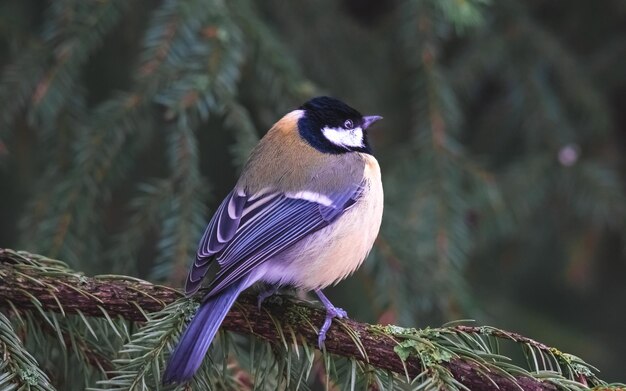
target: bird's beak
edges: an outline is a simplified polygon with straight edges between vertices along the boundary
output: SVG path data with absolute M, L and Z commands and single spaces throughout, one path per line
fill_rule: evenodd
M 369 128 L 372 124 L 384 118 L 381 116 L 375 115 L 373 116 L 366 116 L 362 118 L 364 118 L 362 128 L 365 129 Z

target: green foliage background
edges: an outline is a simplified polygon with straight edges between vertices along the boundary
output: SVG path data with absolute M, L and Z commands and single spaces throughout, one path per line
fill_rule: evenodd
M 579 355 L 602 370 L 603 380 L 618 380 L 624 373 L 626 302 L 625 204 L 626 56 L 626 3 L 620 0 L 555 2 L 544 0 L 419 0 L 343 1 L 149 0 L 0 1 L 0 247 L 18 248 L 60 259 L 87 273 L 122 273 L 180 286 L 204 225 L 221 198 L 229 191 L 250 149 L 274 121 L 312 96 L 322 94 L 337 96 L 365 113 L 386 117 L 371 135 L 382 168 L 386 195 L 384 227 L 369 261 L 355 276 L 329 291 L 335 302 L 358 320 L 423 327 L 467 317 L 521 333 Z

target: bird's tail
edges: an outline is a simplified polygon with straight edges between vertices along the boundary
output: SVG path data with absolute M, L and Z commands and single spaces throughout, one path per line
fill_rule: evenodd
M 163 375 L 163 384 L 182 383 L 189 381 L 201 365 L 208 349 L 220 326 L 239 294 L 253 283 L 252 279 L 249 275 L 235 282 L 218 294 L 205 299 L 181 338 L 177 346 L 170 357 Z

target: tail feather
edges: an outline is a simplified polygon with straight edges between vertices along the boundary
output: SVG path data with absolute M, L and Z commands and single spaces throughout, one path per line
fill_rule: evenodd
M 254 282 L 247 276 L 232 284 L 217 295 L 205 299 L 181 338 L 177 346 L 169 358 L 163 377 L 163 384 L 182 383 L 189 381 L 201 365 L 206 353 L 220 326 L 239 294 Z

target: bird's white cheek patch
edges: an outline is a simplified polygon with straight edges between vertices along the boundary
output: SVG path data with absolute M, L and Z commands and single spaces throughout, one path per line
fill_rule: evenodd
M 359 127 L 349 130 L 338 128 L 334 128 L 324 127 L 322 130 L 323 135 L 332 143 L 338 146 L 343 147 L 363 147 L 363 130 Z

